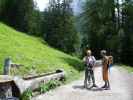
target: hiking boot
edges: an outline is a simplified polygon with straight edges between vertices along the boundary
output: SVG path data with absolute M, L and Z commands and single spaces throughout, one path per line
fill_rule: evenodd
M 107 88 L 107 86 L 105 85 L 100 88 Z
M 95 84 L 93 84 L 92 87 L 99 87 Z
M 87 88 L 87 84 L 84 84 L 84 88 Z
M 104 90 L 110 90 L 110 87 L 105 87 Z

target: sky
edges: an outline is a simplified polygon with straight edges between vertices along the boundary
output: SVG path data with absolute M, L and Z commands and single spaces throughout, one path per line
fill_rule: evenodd
M 81 7 L 82 6 L 80 6 L 82 1 L 85 1 L 83 0 L 73 0 L 72 6 L 73 8 L 74 14 L 80 14 L 78 13 L 82 12 Z M 42 11 L 48 6 L 49 0 L 33 0 L 38 3 L 37 4 L 37 5 L 40 10 L 41 11 Z M 120 5 L 122 2 L 122 0 L 119 0 Z
M 41 11 L 42 11 L 48 6 L 49 0 L 33 0 L 38 3 L 37 4 L 37 5 L 40 10 Z M 80 7 L 80 1 L 83 1 L 81 0 L 73 0 L 72 6 L 75 13 L 76 13 L 80 12 L 81 8 Z
M 38 3 L 37 4 L 37 5 L 42 12 L 48 5 L 49 0 L 33 0 Z

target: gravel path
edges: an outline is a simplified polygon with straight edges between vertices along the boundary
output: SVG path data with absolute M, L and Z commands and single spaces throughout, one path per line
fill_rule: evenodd
M 110 78 L 111 90 L 104 90 L 98 89 L 88 90 L 83 88 L 83 78 L 79 80 L 73 82 L 67 85 L 62 86 L 56 89 L 45 94 L 43 94 L 39 96 L 33 98 L 32 100 L 133 100 L 133 74 L 131 74 L 127 73 L 124 69 L 121 69 L 116 66 L 115 65 L 112 69 L 111 67 Z M 95 68 L 95 72 L 96 82 L 99 87 L 101 87 L 103 84 L 102 78 L 101 67 L 97 67 L 99 68 Z

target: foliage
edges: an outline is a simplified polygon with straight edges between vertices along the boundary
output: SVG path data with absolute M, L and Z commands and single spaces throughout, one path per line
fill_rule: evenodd
M 83 69 L 82 63 L 81 60 L 59 51 L 48 46 L 48 44 L 44 41 L 42 39 L 27 35 L 26 34 L 26 33 L 19 32 L 1 23 L 0 24 L 0 72 L 2 75 L 4 60 L 5 58 L 10 56 L 12 60 L 15 63 L 21 64 L 25 65 L 15 70 L 13 75 L 19 75 L 26 76 L 30 74 L 31 74 L 31 70 L 33 69 L 37 75 L 38 74 L 45 73 L 57 70 L 58 69 L 63 69 L 66 71 L 68 80 L 72 80 L 79 77 L 79 71 L 82 71 Z M 34 65 L 34 69 L 33 68 Z
M 52 46 L 67 53 L 71 53 L 70 54 L 75 52 L 79 47 L 77 44 L 79 44 L 79 38 L 78 33 L 75 28 L 74 22 L 74 18 L 72 9 L 70 5 L 72 1 L 64 0 L 61 3 L 61 0 L 54 0 L 50 2 L 50 6 L 44 11 L 43 25 L 44 39 Z
M 32 90 L 30 89 L 28 89 L 21 95 L 20 100 L 32 100 L 30 99 L 32 96 Z
M 114 1 L 110 0 L 104 1 L 106 0 L 99 0 L 101 1 L 97 0 L 93 1 L 94 0 L 86 0 L 86 1 L 83 7 L 83 12 L 81 16 L 83 17 L 83 22 L 82 20 L 83 24 L 82 22 L 84 28 L 83 29 L 83 45 L 84 43 L 83 47 L 87 45 L 85 44 L 88 44 L 90 49 L 92 49 L 94 51 L 94 55 L 97 57 L 99 57 L 99 52 L 101 49 L 105 49 L 109 48 L 109 50 L 113 49 L 109 47 L 107 43 L 106 45 L 106 40 L 111 40 L 113 35 L 114 33 L 115 35 L 115 31 L 114 26 L 116 25 L 112 22 L 114 22 Z
M 83 9 L 81 14 L 80 17 L 80 22 L 78 19 L 79 17 L 75 18 L 72 8 L 71 4 L 73 0 L 50 0 L 48 8 L 44 11 L 42 12 L 38 10 L 34 1 L 32 0 L 0 0 L 0 21 L 1 21 L 11 26 L 20 31 L 25 32 L 27 33 L 25 34 L 31 34 L 33 35 L 42 37 L 49 45 L 62 51 L 69 54 L 74 55 L 80 56 L 82 51 L 82 56 L 87 47 L 88 48 L 92 49 L 93 53 L 98 59 L 100 58 L 99 51 L 102 49 L 106 49 L 110 56 L 110 54 L 114 56 L 116 62 L 122 62 L 125 64 L 129 65 L 133 65 L 133 44 L 133 27 L 133 1 L 131 0 L 84 0 L 83 5 Z M 79 22 L 76 23 L 81 25 L 79 25 L 75 25 L 75 21 L 79 21 Z M 79 34 L 79 29 L 82 30 Z
M 99 52 L 101 49 L 105 49 L 107 50 L 109 55 L 113 55 L 115 59 L 114 60 L 118 62 L 123 62 L 121 63 L 132 65 L 133 59 L 132 54 L 133 56 L 133 34 L 132 36 L 133 30 L 133 8 L 133 4 L 132 0 L 127 0 L 119 2 L 119 0 L 85 0 L 85 2 L 83 8 L 83 13 L 79 16 L 81 16 L 83 30 L 82 33 L 83 37 L 82 44 L 82 50 L 84 51 L 86 46 L 88 45 L 88 48 L 92 49 L 93 52 L 95 56 L 99 58 Z
M 122 67 L 126 69 L 128 72 L 133 73 L 133 67 L 132 66 L 122 65 Z
M 57 80 L 51 80 L 46 83 L 44 83 L 40 84 L 40 87 L 36 90 L 41 93 L 45 93 L 52 89 L 54 89 L 62 84 L 61 83 L 61 82 Z M 20 99 L 23 100 L 31 100 L 31 98 L 33 95 L 33 91 L 31 89 L 27 89 L 21 96 Z
M 121 59 L 123 63 L 129 65 L 133 65 L 133 56 L 132 58 L 133 54 L 133 1 L 129 0 L 125 0 L 127 1 L 123 3 L 122 8 L 122 12 L 123 16 L 122 21 L 122 27 L 124 31 L 124 33 L 122 39 L 122 48 Z
M 40 93 L 44 93 L 48 91 L 49 91 L 49 87 L 45 84 L 41 84 L 39 89 Z
M 52 89 L 56 88 L 56 87 L 61 85 L 61 82 L 57 80 L 53 80 L 49 81 L 49 82 L 45 84 L 41 84 L 39 88 L 40 93 L 44 93 Z
M 41 15 L 40 13 L 37 9 L 36 11 L 36 6 L 33 0 L 20 0 L 22 1 L 16 0 L 11 0 L 13 1 L 7 0 L 1 0 L 1 4 L 0 9 L 1 9 L 0 16 L 0 20 L 9 25 L 15 28 L 20 31 L 25 32 L 29 33 L 27 34 L 32 34 L 37 35 L 41 33 L 41 17 L 40 19 Z
M 11 0 L 13 1 L 7 0 L 1 0 L 0 5 L 0 10 L 1 8 L 0 15 L 0 20 L 9 25 L 20 31 L 25 32 L 28 34 L 36 36 L 39 36 L 43 38 L 52 46 L 58 49 L 70 54 L 74 53 L 79 49 L 80 43 L 78 33 L 75 28 L 74 21 L 74 17 L 71 5 L 72 0 L 63 0 L 61 3 L 61 0 L 54 0 L 50 1 L 49 7 L 43 12 L 39 11 L 36 6 L 36 4 L 34 0 L 20 0 L 22 1 L 16 0 Z

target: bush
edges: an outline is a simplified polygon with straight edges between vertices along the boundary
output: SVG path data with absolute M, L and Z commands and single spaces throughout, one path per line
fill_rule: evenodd
M 21 95 L 20 100 L 31 100 L 32 94 L 32 90 L 30 89 L 28 89 Z
M 44 83 L 40 85 L 39 89 L 37 90 L 41 93 L 44 93 L 50 90 L 51 89 L 57 88 L 56 87 L 61 85 L 61 82 L 56 80 L 52 80 L 47 83 L 45 85 Z

